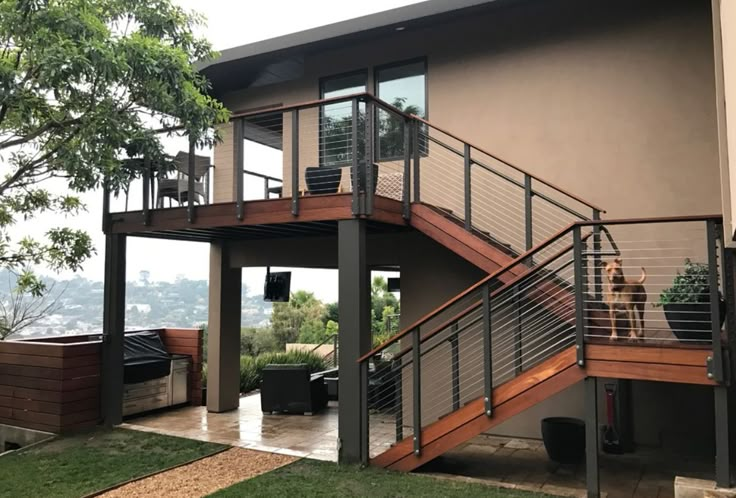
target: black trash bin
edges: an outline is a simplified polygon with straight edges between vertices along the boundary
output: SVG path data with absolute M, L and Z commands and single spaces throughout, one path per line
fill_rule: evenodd
M 550 417 L 542 420 L 541 425 L 543 440 L 545 448 L 550 459 L 558 463 L 565 464 L 576 464 L 580 463 L 584 460 L 585 452 L 585 423 L 580 419 L 565 417 Z

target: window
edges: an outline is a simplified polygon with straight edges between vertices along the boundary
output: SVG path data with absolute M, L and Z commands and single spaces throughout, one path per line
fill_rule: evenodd
M 384 101 L 407 113 L 426 118 L 427 114 L 426 77 L 426 60 L 422 59 L 409 62 L 394 64 L 377 69 L 375 75 L 377 96 Z M 404 149 L 403 142 L 404 125 L 403 121 L 380 109 L 377 114 L 378 156 L 379 160 L 395 159 L 403 156 Z
M 352 101 L 346 101 L 322 106 L 320 117 L 320 166 L 329 167 L 340 167 L 352 164 Z M 320 85 L 320 98 L 325 99 L 365 92 L 367 87 L 367 71 L 362 71 L 354 73 L 322 79 Z M 364 108 L 364 104 L 360 103 L 359 113 Z

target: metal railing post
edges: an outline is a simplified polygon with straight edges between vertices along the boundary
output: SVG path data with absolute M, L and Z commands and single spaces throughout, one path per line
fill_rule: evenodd
M 102 214 L 102 229 L 103 233 L 108 233 L 110 222 L 110 193 L 109 182 L 106 177 L 103 181 L 103 191 Z
M 603 285 L 601 259 L 601 232 L 600 225 L 596 224 L 593 228 L 593 267 L 594 277 L 593 281 L 594 285 L 594 300 L 599 303 L 602 302 L 603 296 Z M 601 212 L 597 209 L 593 209 L 592 218 L 595 221 L 600 221 L 601 217 Z
M 338 365 L 338 334 L 334 334 L 336 335 L 333 335 L 333 366 L 337 367 Z
M 392 371 L 397 372 L 394 376 L 394 381 L 395 397 L 394 401 L 395 417 L 395 436 L 397 442 L 404 439 L 403 426 L 403 389 L 402 382 L 401 361 L 392 361 Z
M 422 446 L 421 435 L 422 429 L 421 420 L 421 365 L 420 342 L 420 330 L 417 328 L 412 331 L 413 357 L 412 355 L 413 381 L 413 445 L 415 455 L 420 455 Z
M 365 120 L 364 118 L 365 127 L 364 131 L 365 135 L 364 139 L 365 149 L 364 155 L 365 163 L 365 209 L 363 215 L 371 216 L 373 212 L 374 184 L 374 165 L 373 142 L 374 137 L 373 128 L 373 105 L 371 101 L 365 102 Z
M 299 112 L 297 108 L 291 112 L 291 131 L 292 135 L 291 154 L 291 172 L 292 194 L 291 211 L 293 216 L 298 216 L 299 212 Z
M 195 193 L 195 159 L 196 143 L 194 138 L 190 137 L 189 140 L 187 177 L 187 218 L 189 223 L 193 223 L 195 216 L 195 209 L 194 205 Z
M 357 133 L 358 125 L 358 116 L 359 108 L 357 99 L 352 99 L 352 106 L 351 141 L 351 160 L 352 196 L 352 214 L 355 216 L 362 214 L 360 198 L 360 176 L 358 154 L 358 137 Z
M 264 199 L 267 200 L 269 199 L 269 179 L 266 177 L 263 178 L 264 186 Z
M 418 203 L 421 201 L 420 194 L 420 155 L 419 132 L 420 125 L 417 121 L 413 121 L 412 132 L 413 163 L 414 202 Z
M 709 364 L 708 378 L 720 383 L 724 383 L 723 352 L 721 341 L 720 312 L 719 276 L 718 267 L 718 241 L 720 238 L 719 229 L 716 225 L 716 221 L 711 219 L 706 221 L 706 228 L 709 275 L 711 332 L 712 350 L 712 355 L 709 359 Z
M 575 313 L 576 346 L 577 356 L 577 364 L 582 367 L 585 363 L 585 355 L 584 346 L 585 342 L 584 301 L 584 281 L 583 258 L 583 244 L 581 234 L 581 228 L 578 224 L 573 227 L 573 248 Z
M 492 400 L 493 378 L 492 343 L 491 308 L 490 288 L 487 284 L 481 288 L 482 296 L 482 325 L 483 343 L 484 365 L 484 405 L 486 416 L 492 416 Z
M 532 184 L 532 177 L 526 173 L 524 176 L 524 202 L 525 224 L 525 247 L 527 251 L 533 248 L 533 233 L 532 200 L 533 195 Z
M 359 374 L 360 378 L 360 386 L 361 391 L 360 398 L 361 407 L 360 414 L 360 448 L 361 462 L 364 466 L 369 464 L 369 418 L 368 395 L 368 361 L 364 361 L 360 366 Z
M 411 201 L 410 197 L 411 183 L 411 148 L 412 144 L 411 131 L 412 128 L 411 121 L 407 119 L 404 122 L 404 157 L 403 180 L 403 190 L 402 194 L 403 208 L 403 215 L 404 219 L 409 219 L 411 214 Z
M 459 356 L 459 345 L 458 326 L 457 322 L 451 325 L 451 339 L 450 337 L 451 352 L 452 400 L 453 410 L 458 410 L 460 407 L 460 379 Z
M 143 188 L 143 225 L 148 226 L 150 222 L 150 193 L 151 163 L 149 155 L 145 155 L 143 159 L 143 170 L 142 174 Z
M 233 121 L 233 139 L 234 141 L 233 148 L 235 171 L 234 170 L 236 190 L 235 194 L 236 198 L 236 216 L 238 220 L 243 220 L 244 184 L 244 135 L 243 122 L 240 118 Z
M 469 144 L 465 143 L 464 146 L 464 209 L 465 223 L 465 229 L 470 232 L 472 228 L 471 211 L 472 207 L 471 200 L 471 148 Z

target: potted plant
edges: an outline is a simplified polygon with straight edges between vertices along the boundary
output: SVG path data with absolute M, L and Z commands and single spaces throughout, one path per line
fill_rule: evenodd
M 688 257 L 685 261 L 683 272 L 678 271 L 671 287 L 664 289 L 660 295 L 659 303 L 654 306 L 662 306 L 669 325 L 673 333 L 682 342 L 709 342 L 711 333 L 709 268 L 707 264 L 692 262 Z M 719 307 L 720 325 L 722 326 L 725 319 L 725 304 L 719 293 Z

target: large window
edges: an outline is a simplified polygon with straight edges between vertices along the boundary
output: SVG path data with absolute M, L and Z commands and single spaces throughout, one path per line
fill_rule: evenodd
M 403 63 L 394 64 L 377 69 L 375 73 L 376 91 L 378 97 L 388 103 L 407 113 L 426 118 L 427 114 L 426 79 L 426 60 L 422 59 Z M 404 152 L 404 122 L 385 111 L 380 110 L 377 114 L 377 122 L 378 156 L 379 160 L 390 160 L 402 157 Z
M 320 166 L 329 167 L 339 167 L 346 166 L 352 163 L 352 101 L 346 101 L 323 106 L 321 110 L 320 127 Z M 366 92 L 367 76 L 366 70 L 354 73 L 322 79 L 320 85 L 320 97 L 324 99 Z M 360 103 L 359 113 L 364 108 L 364 104 Z

